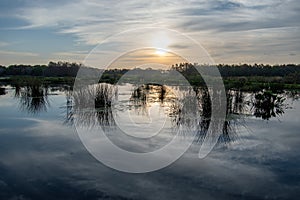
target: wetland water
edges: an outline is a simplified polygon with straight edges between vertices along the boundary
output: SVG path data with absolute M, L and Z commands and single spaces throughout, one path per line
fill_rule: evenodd
M 267 91 L 251 92 L 227 91 L 227 115 L 217 144 L 205 159 L 198 159 L 198 152 L 210 122 L 210 103 L 207 91 L 200 88 L 193 88 L 196 94 L 199 119 L 196 123 L 190 123 L 180 109 L 180 103 L 188 91 L 179 87 L 170 86 L 148 85 L 135 86 L 128 84 L 117 87 L 105 84 L 91 88 L 100 96 L 95 102 L 96 110 L 79 110 L 77 105 L 86 105 L 84 98 L 88 94 L 84 92 L 75 94 L 77 98 L 73 98 L 68 86 L 46 86 L 39 85 L 20 87 L 2 86 L 0 98 L 0 199 L 298 199 L 300 188 L 300 132 L 300 104 L 297 94 L 290 92 L 271 92 Z M 173 131 L 183 126 L 197 130 L 195 141 L 185 154 L 173 164 L 159 171 L 143 174 L 127 174 L 108 168 L 96 160 L 85 148 L 79 138 L 74 126 L 90 129 L 100 125 L 112 142 L 124 149 L 135 152 L 147 152 L 160 148 L 171 140 Z M 137 127 L 129 126 L 131 119 L 138 125 L 153 124 L 141 134 Z M 134 135 L 143 134 L 147 136 L 157 132 L 161 133 L 149 139 L 134 139 Z M 160 132 L 162 121 L 165 128 Z M 183 134 L 182 139 L 190 136 Z

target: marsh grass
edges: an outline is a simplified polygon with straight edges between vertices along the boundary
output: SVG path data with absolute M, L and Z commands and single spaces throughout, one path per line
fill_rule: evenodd
M 101 84 L 92 85 L 73 91 L 72 96 L 72 100 L 68 100 L 73 102 L 71 111 L 69 113 L 68 120 L 74 122 L 74 117 L 76 117 L 76 123 L 83 126 L 89 127 L 93 127 L 99 125 L 103 127 L 107 127 L 111 126 L 115 124 L 113 117 L 112 111 L 111 107 L 114 100 L 116 98 L 117 90 L 116 86 L 109 84 L 103 83 L 99 83 Z
M 48 107 L 50 107 L 50 103 L 48 97 L 48 86 L 44 84 L 42 80 L 38 78 L 31 77 L 31 78 L 16 80 L 14 82 L 15 91 L 14 96 L 19 99 L 19 103 L 20 107 L 21 110 L 26 111 L 33 114 L 36 114 L 42 111 L 47 111 Z
M 6 93 L 6 89 L 1 87 L 0 88 L 0 95 L 5 95 Z
M 73 95 L 74 105 L 77 108 L 91 108 L 91 106 L 95 107 L 96 109 L 110 107 L 112 104 L 112 102 L 116 96 L 117 88 L 114 86 L 109 84 L 103 83 L 99 83 L 101 84 L 92 85 L 86 86 L 88 87 L 80 88 L 79 90 L 73 91 Z

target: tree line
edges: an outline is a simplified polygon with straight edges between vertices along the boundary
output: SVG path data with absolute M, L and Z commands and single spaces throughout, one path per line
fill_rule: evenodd
M 87 74 L 99 74 L 99 69 L 88 67 L 83 66 L 82 64 L 65 62 L 49 62 L 48 65 L 11 65 L 7 67 L 0 65 L 0 76 L 31 76 L 54 77 L 76 77 L 79 68 L 84 67 Z M 243 76 L 247 77 L 252 76 L 275 77 L 289 77 L 293 79 L 299 79 L 300 75 L 300 65 L 292 64 L 273 65 L 255 64 L 252 65 L 248 64 L 231 65 L 225 64 L 219 64 L 217 66 L 223 78 L 230 77 L 239 77 Z M 180 63 L 178 64 L 172 65 L 170 69 L 178 71 L 183 74 L 187 76 L 194 76 L 198 73 L 195 67 L 211 67 L 209 66 L 201 65 L 189 63 Z M 110 77 L 118 77 L 126 73 L 129 69 L 111 69 L 105 71 L 104 76 Z
M 254 65 L 246 64 L 233 65 L 223 64 L 216 65 L 217 66 L 221 75 L 226 81 L 231 79 L 240 81 L 241 77 L 243 77 L 247 79 L 256 80 L 259 82 L 263 82 L 268 81 L 266 82 L 291 83 L 295 83 L 300 84 L 300 64 L 288 64 L 276 65 L 252 64 Z M 211 67 L 211 66 L 195 64 L 187 63 L 181 63 L 172 65 L 171 69 L 178 71 L 189 80 L 197 82 L 202 79 L 196 68 L 200 67 L 207 68 Z
M 65 62 L 49 62 L 49 64 L 47 65 L 26 65 L 22 64 L 18 65 L 11 65 L 7 67 L 1 66 L 0 67 L 0 76 L 34 76 L 55 77 L 75 77 L 79 69 L 82 65 L 82 64 L 73 63 Z
M 231 64 L 233 65 L 225 64 L 218 64 L 217 66 L 223 78 L 224 77 L 247 76 L 265 76 L 270 77 L 279 76 L 281 77 L 296 73 L 300 73 L 300 64 L 296 65 L 297 64 L 285 64 L 279 65 L 257 64 Z M 172 66 L 171 68 L 178 71 L 186 74 L 189 75 L 195 74 L 197 72 L 195 68 L 196 67 L 209 67 L 211 66 L 188 63 L 181 63 L 173 65 Z

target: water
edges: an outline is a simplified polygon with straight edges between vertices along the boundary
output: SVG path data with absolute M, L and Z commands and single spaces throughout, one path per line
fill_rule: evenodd
M 297 199 L 300 189 L 300 159 L 299 152 L 300 138 L 299 134 L 300 122 L 299 112 L 300 106 L 297 96 L 287 92 L 274 95 L 267 92 L 253 93 L 255 92 L 242 93 L 235 91 L 228 92 L 227 116 L 222 134 L 212 152 L 204 159 L 197 158 L 199 147 L 206 133 L 210 112 L 208 99 L 203 90 L 198 90 L 199 102 L 199 111 L 201 115 L 201 120 L 198 125 L 194 124 L 198 130 L 196 140 L 186 153 L 172 165 L 158 171 L 144 174 L 127 174 L 108 168 L 96 160 L 83 146 L 74 127 L 76 125 L 85 128 L 100 126 L 105 129 L 110 139 L 119 146 L 130 151 L 141 152 L 151 151 L 161 147 L 169 141 L 172 136 L 172 131 L 178 124 L 184 127 L 185 121 L 180 119 L 178 111 L 180 107 L 180 98 L 175 98 L 176 87 L 163 88 L 154 85 L 149 88 L 145 86 L 137 87 L 130 85 L 126 85 L 111 94 L 111 105 L 106 108 L 101 107 L 101 100 L 96 112 L 83 112 L 77 109 L 75 103 L 69 95 L 68 88 L 62 86 L 54 87 L 16 88 L 9 86 L 5 86 L 5 92 L 0 94 L 0 199 Z M 128 118 L 124 117 L 129 114 L 138 125 L 145 125 L 154 121 L 157 126 L 148 127 L 150 131 L 145 131 L 145 138 L 155 131 L 161 121 L 165 121 L 166 127 L 162 134 L 148 140 L 134 140 L 131 136 L 139 133 L 134 127 L 126 126 Z M 126 130 L 129 135 L 122 136 L 116 127 L 116 123 Z M 118 101 L 114 101 L 117 95 Z

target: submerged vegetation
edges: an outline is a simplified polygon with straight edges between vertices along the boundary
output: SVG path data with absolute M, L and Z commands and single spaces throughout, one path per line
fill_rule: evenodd
M 82 88 L 73 91 L 70 99 L 68 99 L 67 106 L 68 110 L 67 111 L 67 123 L 74 122 L 74 117 L 77 117 L 77 123 L 87 126 L 93 126 L 97 125 L 106 126 L 110 126 L 114 124 L 112 111 L 111 106 L 113 101 L 116 97 L 116 93 L 117 91 L 115 86 L 108 84 L 102 83 L 100 84 L 92 85 Z
M 42 111 L 46 111 L 47 109 L 50 105 L 48 98 L 48 89 L 49 89 L 47 85 L 43 85 L 42 81 L 38 79 L 31 79 L 31 81 L 29 82 L 22 83 L 18 83 L 14 85 L 15 89 L 15 92 L 14 96 L 19 99 L 19 103 L 21 110 L 27 111 L 34 114 L 38 113 Z
M 210 96 L 208 88 L 204 87 L 194 86 L 188 89 L 186 87 L 161 85 L 157 84 L 132 85 L 133 89 L 128 100 L 128 104 L 121 109 L 128 109 L 134 111 L 138 115 L 147 115 L 152 105 L 157 104 L 162 108 L 166 109 L 167 116 L 172 120 L 173 128 L 188 127 L 194 127 L 197 131 L 197 141 L 201 143 L 208 133 L 212 118 L 212 108 Z M 290 91 L 278 90 L 272 89 L 264 89 L 256 91 L 245 91 L 237 89 L 228 89 L 226 92 L 226 117 L 224 122 L 220 125 L 216 124 L 215 130 L 221 131 L 220 143 L 228 143 L 234 141 L 238 138 L 236 127 L 243 125 L 243 120 L 247 115 L 266 120 L 282 115 L 287 107 L 286 98 L 298 99 L 298 92 Z M 117 86 L 106 83 L 99 83 L 75 90 L 71 87 L 67 85 L 61 85 L 59 90 L 66 92 L 66 106 L 64 107 L 66 112 L 65 123 L 81 125 L 85 127 L 94 127 L 99 125 L 105 129 L 115 127 L 116 123 L 114 119 L 113 111 L 114 101 L 117 100 L 119 95 Z M 48 97 L 55 86 L 47 84 L 43 79 L 32 77 L 25 81 L 20 79 L 13 84 L 15 98 L 19 100 L 20 109 L 35 114 L 40 112 L 47 111 L 50 105 Z M 197 110 L 190 110 L 183 112 L 182 106 L 184 101 L 191 91 L 195 92 L 197 99 Z M 193 121 L 194 118 L 190 118 L 191 113 L 196 116 L 197 121 Z

